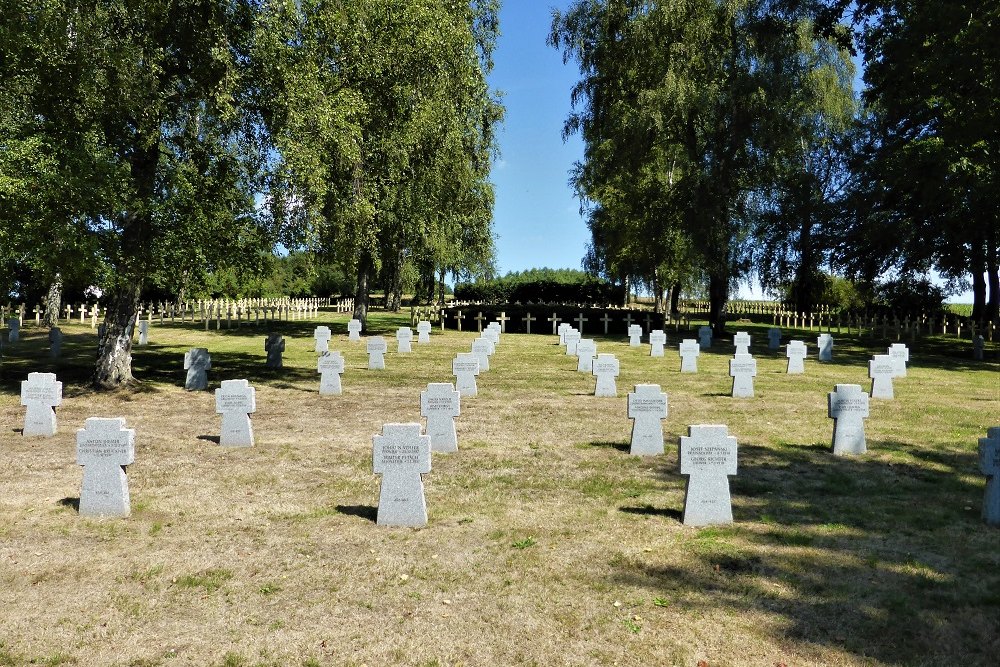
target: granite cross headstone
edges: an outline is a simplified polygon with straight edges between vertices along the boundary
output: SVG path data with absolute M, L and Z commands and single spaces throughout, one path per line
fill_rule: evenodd
M 566 353 L 569 356 L 576 356 L 577 352 L 577 346 L 581 338 L 581 333 L 575 329 L 571 329 L 565 333 L 564 337 L 567 350 Z
M 91 417 L 86 420 L 84 428 L 77 431 L 77 464 L 84 466 L 79 506 L 79 515 L 101 517 L 127 517 L 130 513 L 130 498 L 125 466 L 133 464 L 135 429 L 125 429 L 125 418 L 107 418 Z
M 906 377 L 907 373 L 907 363 L 910 357 L 908 348 L 905 344 L 895 343 L 889 348 L 887 354 L 892 360 L 895 377 Z
M 628 327 L 629 347 L 637 347 L 641 346 L 641 339 L 643 331 L 641 325 L 637 324 L 633 324 Z
M 754 382 L 753 378 L 757 375 L 757 364 L 755 359 L 749 354 L 745 354 L 737 353 L 729 363 L 729 374 L 733 378 L 732 391 L 732 397 L 737 398 L 750 398 L 754 397 Z
M 713 334 L 711 326 L 701 326 L 698 330 L 699 342 L 701 349 L 707 349 L 711 348 L 713 340 Z
M 479 360 L 479 368 L 480 372 L 486 372 L 490 370 L 489 355 L 490 340 L 481 337 L 473 340 L 471 351 Z
M 185 355 L 184 368 L 187 372 L 185 383 L 185 390 L 203 390 L 207 388 L 207 370 L 211 370 L 211 358 L 207 348 L 191 348 Z
M 612 354 L 602 354 L 597 356 L 593 363 L 593 369 L 592 374 L 596 377 L 595 396 L 602 397 L 613 397 L 617 396 L 616 378 L 620 372 L 619 360 Z
M 421 393 L 421 416 L 427 419 L 426 435 L 430 437 L 431 450 L 439 452 L 454 452 L 458 450 L 455 422 L 454 418 L 460 415 L 460 393 L 456 391 L 452 383 L 429 383 L 426 390 Z
M 314 331 L 315 346 L 314 351 L 320 353 L 329 351 L 329 342 L 332 337 L 332 333 L 329 327 L 325 326 L 317 326 Z
M 658 455 L 664 453 L 662 420 L 668 416 L 668 397 L 657 384 L 640 384 L 635 386 L 634 392 L 628 394 L 628 417 L 634 420 L 631 438 L 630 455 Z
M 285 340 L 280 334 L 272 333 L 267 336 L 264 346 L 267 356 L 265 366 L 269 368 L 283 368 L 283 353 L 285 349 Z
M 697 359 L 700 354 L 700 344 L 694 339 L 684 339 L 679 347 L 679 352 L 681 359 L 681 365 L 680 372 L 685 373 L 697 373 Z
M 8 321 L 8 342 L 15 342 L 19 341 L 20 320 L 17 318 L 10 318 Z
M 819 335 L 817 339 L 818 351 L 818 357 L 819 361 L 832 361 L 832 358 L 834 342 L 832 335 L 827 333 Z
M 431 438 L 421 434 L 421 425 L 417 423 L 383 424 L 382 434 L 373 436 L 373 473 L 382 475 L 381 479 L 377 515 L 377 525 L 419 527 L 427 524 L 427 514 L 422 475 L 431 471 Z
M 982 516 L 986 523 L 993 526 L 1000 526 L 1000 426 L 988 428 L 986 438 L 979 439 L 978 452 L 981 472 L 987 476 L 987 481 L 984 496 Z
M 749 349 L 751 344 L 751 338 L 748 332 L 742 331 L 735 334 L 734 338 L 735 354 L 738 355 L 742 354 L 749 355 L 750 353 Z
M 664 347 L 667 341 L 666 333 L 662 330 L 654 330 L 649 333 L 650 351 L 650 357 L 664 357 Z
M 593 360 L 597 353 L 597 348 L 596 341 L 592 339 L 581 339 L 577 345 L 578 366 L 577 369 L 580 372 L 591 373 L 593 368 Z
M 340 352 L 328 352 L 322 352 L 317 361 L 317 370 L 321 375 L 319 391 L 320 395 L 341 395 L 342 391 L 341 375 L 344 371 L 344 360 Z
M 385 369 L 384 356 L 387 350 L 387 345 L 385 339 L 381 336 L 372 336 L 367 339 L 366 348 L 369 359 L 368 370 L 380 370 Z
M 360 321 L 361 320 L 353 319 L 347 323 L 348 337 L 349 341 L 360 341 L 361 339 L 360 334 L 362 330 L 362 325 Z
M 473 397 L 477 395 L 477 383 L 476 376 L 480 375 L 479 358 L 471 353 L 459 353 L 453 361 L 453 373 L 456 378 L 456 388 L 459 392 L 461 396 L 469 397 Z
M 807 355 L 807 346 L 803 341 L 793 340 L 786 345 L 787 369 L 787 374 L 804 374 L 805 370 L 804 361 Z
M 417 344 L 430 343 L 430 335 L 432 327 L 431 322 L 426 320 L 418 321 L 417 328 L 418 337 Z
M 26 407 L 22 435 L 27 436 L 53 436 L 57 431 L 57 420 L 54 408 L 61 405 L 62 397 L 62 382 L 57 381 L 55 373 L 44 373 L 34 372 L 28 374 L 28 379 L 21 382 L 20 404 Z
M 148 344 L 149 325 L 149 321 L 140 321 L 138 324 L 138 346 L 144 346 Z
M 412 350 L 413 331 L 408 327 L 401 327 L 396 330 L 397 348 L 397 353 L 410 353 Z
M 251 387 L 245 378 L 235 380 L 223 380 L 220 387 L 215 391 L 217 413 L 222 415 L 220 438 L 220 445 L 228 447 L 251 447 L 254 443 L 253 430 L 249 414 L 255 412 L 256 408 L 255 399 L 255 389 Z
M 736 438 L 728 434 L 728 428 L 723 425 L 694 425 L 689 427 L 689 435 L 681 437 L 679 458 L 681 475 L 688 475 L 685 491 L 683 525 L 700 526 L 733 523 L 729 476 L 737 474 L 737 458 L 738 452 Z
M 48 338 L 50 346 L 49 350 L 50 358 L 57 359 L 61 354 L 61 347 L 63 339 L 63 335 L 59 327 L 53 327 L 49 331 Z
M 834 419 L 833 450 L 834 455 L 863 454 L 867 451 L 864 430 L 864 419 L 869 416 L 869 398 L 860 385 L 848 384 L 836 384 L 835 391 L 828 394 L 828 417 Z
M 892 380 L 895 374 L 895 367 L 892 359 L 887 355 L 876 355 L 869 362 L 869 376 L 872 380 L 872 385 L 870 395 L 873 398 L 884 399 L 894 399 L 894 389 Z
M 769 349 L 775 351 L 779 349 L 782 335 L 781 329 L 772 327 L 768 330 L 769 344 Z
M 984 360 L 985 338 L 981 335 L 976 335 L 973 340 L 973 354 L 974 360 L 980 361 Z

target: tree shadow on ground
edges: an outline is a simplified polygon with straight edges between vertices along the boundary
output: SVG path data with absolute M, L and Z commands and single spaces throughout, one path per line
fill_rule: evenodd
M 630 443 L 612 442 L 593 441 L 587 444 L 593 447 L 611 448 L 621 452 L 629 452 L 631 448 Z
M 376 506 L 362 505 L 337 505 L 335 508 L 338 513 L 349 516 L 354 516 L 368 520 L 373 523 L 377 522 L 378 509 Z
M 61 499 L 57 503 L 60 507 L 64 507 L 69 508 L 79 513 L 80 497 L 66 497 Z
M 704 612 L 706 605 L 734 613 L 762 613 L 781 617 L 779 642 L 791 639 L 822 645 L 894 664 L 921 665 L 948 664 L 951 649 L 976 658 L 972 664 L 993 664 L 1000 646 L 1000 533 L 979 521 L 978 500 L 968 509 L 969 498 L 981 497 L 982 487 L 967 474 L 977 462 L 973 450 L 958 452 L 921 449 L 891 440 L 868 443 L 872 453 L 891 452 L 890 457 L 834 457 L 824 444 L 770 447 L 740 444 L 739 475 L 730 479 L 736 524 L 701 529 L 684 545 L 695 567 L 666 566 L 642 555 L 626 559 L 611 575 L 619 583 L 646 588 L 678 605 Z M 622 508 L 623 512 L 669 517 L 671 510 Z
M 679 523 L 683 520 L 683 511 L 673 508 L 667 508 L 655 507 L 651 504 L 647 504 L 642 506 L 623 506 L 618 508 L 620 512 L 631 514 L 649 516 L 657 516 L 672 519 Z

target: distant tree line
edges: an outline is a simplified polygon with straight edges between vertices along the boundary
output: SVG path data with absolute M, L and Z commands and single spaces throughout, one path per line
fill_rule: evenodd
M 753 274 L 769 292 L 786 296 L 805 313 L 822 297 L 830 271 L 850 278 L 869 299 L 887 274 L 898 292 L 935 269 L 955 287 L 973 286 L 975 319 L 996 319 L 1000 313 L 1000 270 L 998 266 L 998 117 L 1000 58 L 995 32 L 1000 16 L 998 3 L 919 0 L 700 0 L 682 3 L 629 0 L 577 0 L 564 11 L 554 11 L 549 43 L 580 67 L 581 78 L 572 92 L 574 107 L 563 133 L 582 135 L 585 158 L 574 167 L 571 180 L 586 209 L 591 236 L 584 267 L 621 285 L 644 284 L 665 308 L 665 295 L 705 285 L 715 328 L 724 328 L 722 313 L 732 287 Z M 854 93 L 852 52 L 863 54 L 866 88 L 861 98 Z

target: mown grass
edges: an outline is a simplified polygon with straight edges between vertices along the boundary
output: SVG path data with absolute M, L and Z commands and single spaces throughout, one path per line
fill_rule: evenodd
M 419 421 L 419 393 L 429 381 L 451 381 L 450 361 L 476 334 L 435 330 L 431 344 L 399 356 L 391 338 L 384 372 L 368 371 L 364 344 L 346 342 L 346 316 L 323 313 L 346 360 L 343 397 L 319 397 L 311 333 L 316 321 L 205 332 L 200 324 L 152 326 L 150 346 L 134 350 L 137 392 L 95 393 L 86 386 L 95 338 L 89 327 L 65 326 L 64 359 L 49 361 L 41 332 L 30 325 L 0 365 L 0 461 L 0 585 L 6 610 L 0 618 L 0 664 L 175 665 L 446 665 L 515 664 L 810 665 L 993 665 L 1000 646 L 1000 533 L 978 519 L 984 480 L 977 470 L 975 443 L 1000 417 L 1000 384 L 994 346 L 986 363 L 973 362 L 968 341 L 930 337 L 913 342 L 909 377 L 896 381 L 896 401 L 872 401 L 867 457 L 833 458 L 825 396 L 837 382 L 868 385 L 866 360 L 890 341 L 837 335 L 834 363 L 815 361 L 815 332 L 796 332 L 812 348 L 804 376 L 786 376 L 784 357 L 766 350 L 766 326 L 732 323 L 753 333 L 759 369 L 754 400 L 729 398 L 728 340 L 701 354 L 698 375 L 680 375 L 676 346 L 682 332 L 669 331 L 668 357 L 655 360 L 620 336 L 596 336 L 599 349 L 621 359 L 618 399 L 593 398 L 593 382 L 546 336 L 507 335 L 479 382 L 480 396 L 462 401 L 457 455 L 436 455 L 425 482 L 430 521 L 423 530 L 381 529 L 375 525 L 378 480 L 371 472 L 371 436 L 389 421 Z M 120 521 L 85 520 L 76 513 L 81 471 L 75 463 L 73 433 L 88 416 L 124 416 L 137 433 L 136 462 L 129 469 L 133 515 Z M 736 524 L 700 529 L 680 525 L 685 479 L 678 474 L 677 439 L 695 423 L 726 423 L 740 446 L 739 474 L 731 480 Z M 183 352 L 194 345 L 211 349 L 210 390 L 227 378 L 248 378 L 257 389 L 256 447 L 223 451 L 212 439 L 220 429 L 211 392 L 183 392 Z M 635 383 L 659 383 L 670 396 L 663 457 L 629 457 L 625 394 Z M 31 370 L 55 370 L 65 385 L 59 435 L 47 440 L 20 437 L 19 382 Z M 269 328 L 286 335 L 285 369 L 265 369 L 263 342 Z M 406 318 L 376 313 L 371 332 L 390 336 Z

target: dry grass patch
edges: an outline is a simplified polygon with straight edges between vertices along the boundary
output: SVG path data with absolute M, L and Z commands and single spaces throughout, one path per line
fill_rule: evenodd
M 384 372 L 369 372 L 363 343 L 347 342 L 345 315 L 323 314 L 346 361 L 343 397 L 319 397 L 311 321 L 273 325 L 287 337 L 284 370 L 264 369 L 264 327 L 204 332 L 198 324 L 152 326 L 150 347 L 134 350 L 140 392 L 94 393 L 85 384 L 95 339 L 88 327 L 67 326 L 63 361 L 48 362 L 41 332 L 28 326 L 24 342 L 6 350 L 0 395 L 0 588 L 5 611 L 0 624 L 0 665 L 56 664 L 152 666 L 595 664 L 640 665 L 889 665 L 992 664 L 1000 648 L 1000 536 L 978 520 L 983 480 L 976 470 L 974 444 L 1000 412 L 999 367 L 945 356 L 934 338 L 914 346 L 910 377 L 896 382 L 896 401 L 872 401 L 868 457 L 836 459 L 830 455 L 826 395 L 837 382 L 867 385 L 865 360 L 886 342 L 838 337 L 833 365 L 807 360 L 805 376 L 785 376 L 785 359 L 757 346 L 756 399 L 731 400 L 727 344 L 701 354 L 698 375 L 680 375 L 674 334 L 666 359 L 652 359 L 622 338 L 598 338 L 598 348 L 621 359 L 618 399 L 595 399 L 593 382 L 546 336 L 507 335 L 480 381 L 480 397 L 462 400 L 458 455 L 437 455 L 425 480 L 430 524 L 420 531 L 375 527 L 378 480 L 371 472 L 371 437 L 389 421 L 418 421 L 420 392 L 428 382 L 451 381 L 451 360 L 475 334 L 437 331 L 410 355 L 388 354 Z M 679 524 L 685 479 L 677 473 L 677 438 L 695 423 L 726 423 L 740 443 L 740 472 L 732 481 L 736 525 L 698 530 Z M 75 511 L 81 475 L 74 453 L 74 432 L 88 416 L 123 416 L 137 432 L 136 461 L 129 469 L 133 515 L 124 521 L 84 520 Z M 257 389 L 254 449 L 222 450 L 213 439 L 220 429 L 211 392 L 183 392 L 182 353 L 191 346 L 208 347 L 214 356 L 209 388 L 228 378 L 248 378 Z M 661 384 L 670 397 L 664 457 L 629 457 L 626 391 L 647 381 Z M 65 383 L 59 435 L 47 440 L 21 438 L 17 383 L 31 370 L 53 369 Z M 372 324 L 388 337 L 404 320 L 377 313 Z

